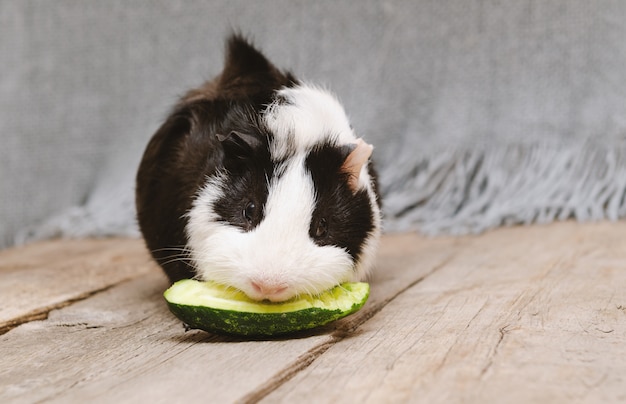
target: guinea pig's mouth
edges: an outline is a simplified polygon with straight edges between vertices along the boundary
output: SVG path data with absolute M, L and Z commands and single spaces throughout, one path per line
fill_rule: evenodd
M 250 298 L 257 301 L 268 301 L 274 303 L 283 302 L 292 298 L 295 294 L 291 289 L 287 283 L 280 283 L 263 280 L 251 280 L 249 284 L 250 286 L 243 292 Z

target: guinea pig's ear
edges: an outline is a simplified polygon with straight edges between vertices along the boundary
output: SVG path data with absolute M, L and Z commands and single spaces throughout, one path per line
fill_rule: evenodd
M 220 80 L 221 86 L 227 86 L 238 83 L 241 84 L 241 77 L 257 74 L 272 73 L 277 72 L 277 70 L 260 51 L 255 48 L 244 38 L 240 34 L 235 34 L 230 37 L 227 44 L 227 48 L 225 64 Z
M 235 131 L 232 131 L 227 135 L 216 134 L 217 139 L 221 144 L 223 148 L 225 156 L 229 159 L 236 160 L 244 160 L 250 157 L 254 154 L 254 150 L 262 145 L 262 142 L 256 136 Z
M 347 174 L 348 178 L 348 185 L 354 194 L 359 190 L 359 180 L 362 169 L 372 155 L 373 150 L 373 146 L 366 143 L 360 137 L 355 145 L 351 145 L 352 149 L 347 156 L 341 167 L 341 172 Z

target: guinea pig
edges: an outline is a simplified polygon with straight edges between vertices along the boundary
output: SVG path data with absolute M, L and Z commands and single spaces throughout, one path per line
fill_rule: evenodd
M 136 204 L 138 223 L 148 248 L 172 282 L 184 278 L 208 280 L 239 289 L 252 299 L 279 302 L 305 294 L 318 294 L 343 282 L 363 280 L 372 267 L 381 231 L 381 211 L 376 175 L 371 160 L 373 147 L 356 136 L 343 108 L 333 94 L 323 88 L 299 81 L 291 73 L 277 69 L 264 55 L 239 34 L 228 38 L 223 71 L 217 77 L 186 93 L 148 143 L 136 176 Z

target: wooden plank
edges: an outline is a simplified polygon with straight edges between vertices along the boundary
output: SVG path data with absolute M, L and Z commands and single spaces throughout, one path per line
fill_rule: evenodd
M 315 402 L 426 402 L 508 402 L 625 402 L 626 396 L 626 224 L 586 224 L 561 223 L 548 226 L 502 229 L 472 239 L 467 245 L 457 247 L 457 255 L 443 267 L 393 300 L 348 338 L 338 341 L 308 367 L 267 396 L 263 402 L 295 402 L 304 397 L 315 397 Z
M 52 311 L 47 320 L 23 324 L 0 337 L 3 354 L 0 360 L 0 401 L 49 402 L 115 401 L 194 402 L 225 402 L 254 400 L 268 393 L 299 372 L 331 346 L 351 334 L 350 330 L 369 318 L 404 289 L 438 268 L 451 256 L 450 242 L 446 240 L 425 241 L 414 235 L 385 237 L 380 256 L 380 267 L 369 303 L 361 312 L 324 329 L 289 339 L 262 341 L 242 341 L 195 331 L 184 333 L 179 321 L 169 314 L 161 295 L 168 282 L 160 272 L 151 272 L 133 280 L 116 286 L 59 310 Z
M 156 265 L 151 265 L 151 260 L 141 240 L 113 238 L 93 240 L 56 240 L 37 243 L 17 248 L 0 251 L 0 295 L 2 299 L 0 306 L 0 335 L 18 324 L 36 319 L 44 318 L 51 309 L 58 308 L 119 283 L 149 272 L 158 272 Z

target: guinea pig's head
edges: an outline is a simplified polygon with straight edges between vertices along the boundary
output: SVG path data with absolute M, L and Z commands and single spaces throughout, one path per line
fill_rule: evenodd
M 168 256 L 169 246 L 184 245 L 197 278 L 213 281 L 240 289 L 254 300 L 283 301 L 297 295 L 319 293 L 342 282 L 362 280 L 371 268 L 380 233 L 380 212 L 375 174 L 370 161 L 372 147 L 356 136 L 342 106 L 330 92 L 318 87 L 301 83 L 290 74 L 279 71 L 263 55 L 242 39 L 236 36 L 230 39 L 224 71 L 214 80 L 186 95 L 173 114 L 154 137 L 148 147 L 138 175 L 138 218 L 149 247 L 173 280 L 186 274 L 188 262 Z
M 223 149 L 223 165 L 198 191 L 188 215 L 187 232 L 189 248 L 199 277 L 235 287 L 257 300 L 282 301 L 297 295 L 319 293 L 342 282 L 362 279 L 371 266 L 380 231 L 380 215 L 375 185 L 369 162 L 373 147 L 356 137 L 342 107 L 330 93 L 312 86 L 298 84 L 276 90 L 273 101 L 262 110 L 245 132 L 237 131 L 215 134 Z

